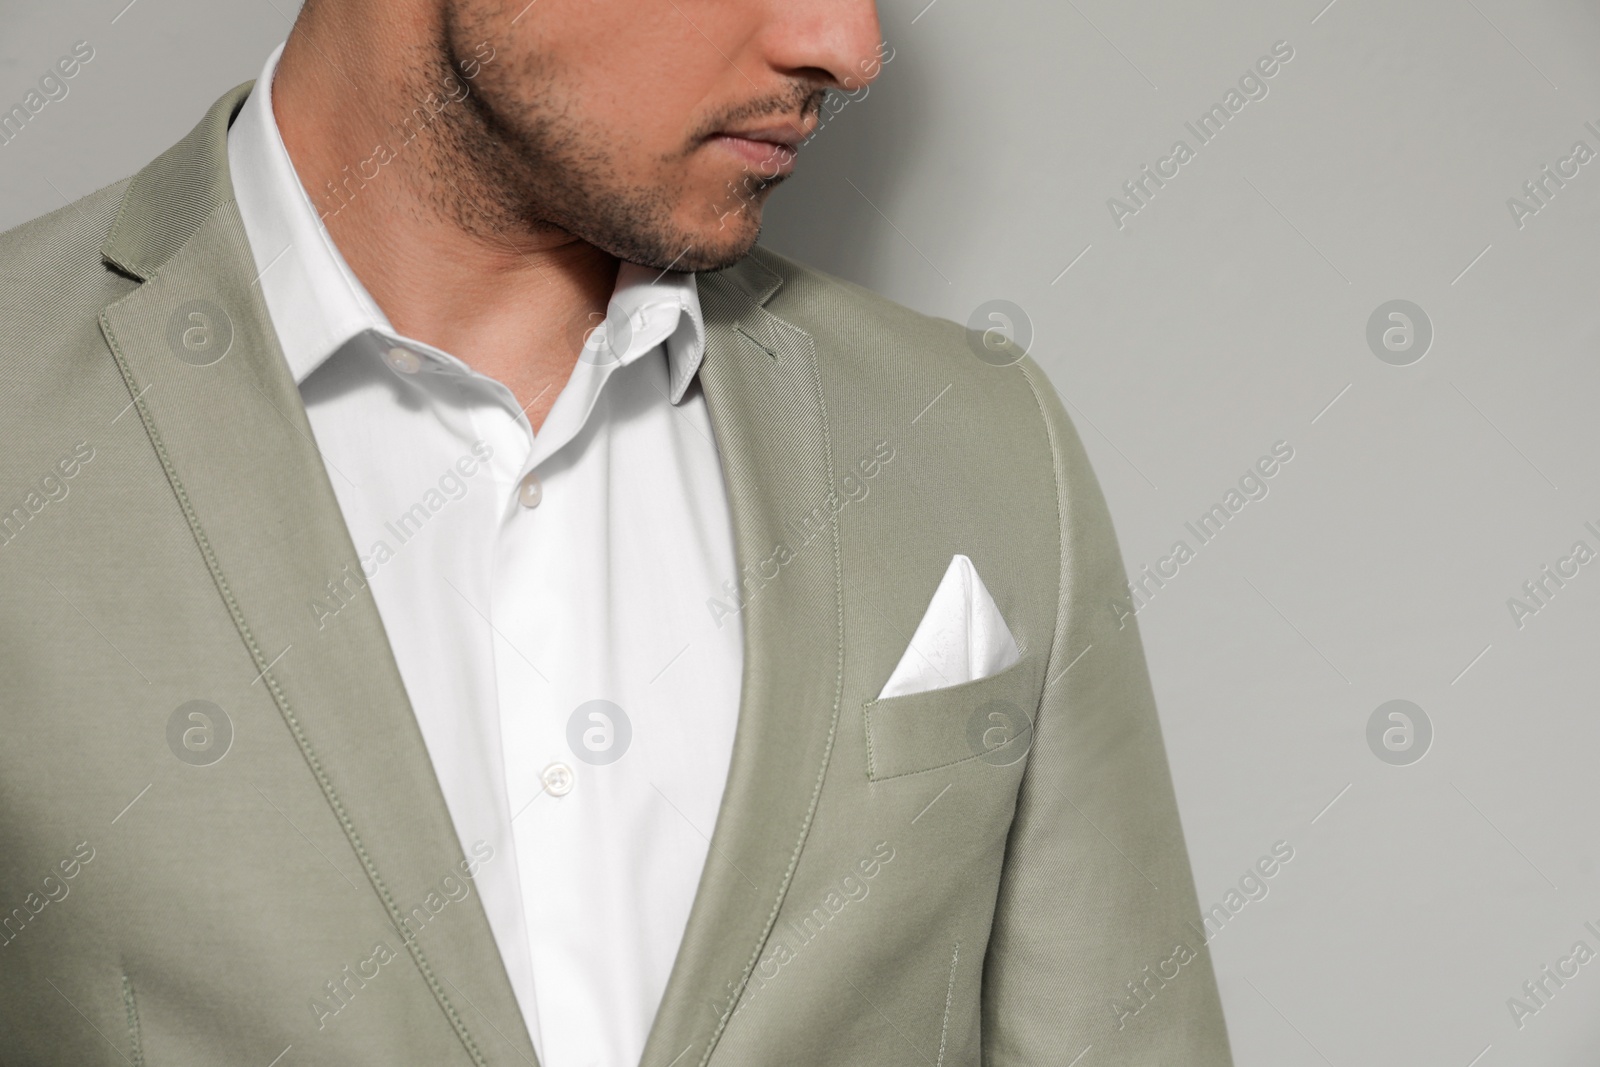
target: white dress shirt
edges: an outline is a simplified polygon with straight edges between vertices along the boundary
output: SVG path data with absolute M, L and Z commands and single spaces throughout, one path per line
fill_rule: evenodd
M 278 47 L 228 134 L 232 181 L 270 317 L 300 392 L 464 851 L 486 841 L 494 852 L 474 879 L 542 1067 L 634 1067 L 638 1062 L 684 931 L 725 786 L 738 710 L 743 651 L 737 620 L 716 624 L 706 605 L 736 573 L 730 516 L 712 431 L 695 377 L 705 340 L 694 276 L 621 265 L 608 316 L 617 353 L 590 342 L 536 436 L 509 389 L 449 354 L 398 334 L 342 258 L 293 170 L 269 101 Z M 333 583 L 312 611 L 330 628 L 361 582 L 332 574 Z

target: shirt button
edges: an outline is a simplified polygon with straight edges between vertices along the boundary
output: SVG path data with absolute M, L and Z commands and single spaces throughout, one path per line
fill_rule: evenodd
M 404 374 L 415 374 L 421 368 L 422 360 L 416 353 L 401 347 L 391 347 L 384 354 L 385 362 L 393 369 Z
M 547 792 L 553 796 L 564 796 L 570 792 L 575 782 L 575 777 L 572 770 L 566 763 L 556 762 L 547 766 L 541 773 L 541 779 Z
M 542 500 L 542 488 L 540 480 L 535 472 L 529 472 L 520 482 L 518 488 L 518 500 L 526 508 L 536 508 Z

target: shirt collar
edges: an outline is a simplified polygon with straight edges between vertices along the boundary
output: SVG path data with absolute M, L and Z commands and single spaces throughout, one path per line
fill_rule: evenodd
M 255 263 L 263 296 L 286 361 L 297 385 L 356 335 L 372 331 L 417 350 L 454 363 L 456 358 L 399 334 L 347 264 L 306 193 L 287 153 L 271 105 L 271 85 L 283 44 L 272 53 L 228 133 L 229 164 L 235 197 Z M 605 330 L 585 350 L 585 359 L 626 365 L 664 342 L 669 366 L 671 403 L 679 404 L 704 355 L 705 333 L 695 274 L 662 271 L 622 262 L 607 313 Z M 597 347 L 607 358 L 594 360 Z

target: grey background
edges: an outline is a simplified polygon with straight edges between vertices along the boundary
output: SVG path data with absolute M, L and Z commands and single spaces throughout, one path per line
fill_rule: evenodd
M 1594 467 L 1600 159 L 1586 166 L 1519 230 L 1505 202 L 1581 139 L 1600 152 L 1600 14 L 1591 3 L 1496 0 L 1277 2 L 887 0 L 880 8 L 894 55 L 878 84 L 828 123 L 769 210 L 766 244 L 927 312 L 963 321 L 986 299 L 1009 298 L 1028 313 L 1033 351 L 1069 404 L 1104 485 L 1130 571 L 1152 564 L 1278 440 L 1294 446 L 1294 459 L 1139 611 L 1203 907 L 1217 902 L 1277 840 L 1296 854 L 1210 943 L 1240 1066 L 1589 1063 L 1600 1044 L 1600 961 L 1589 963 L 1519 1029 L 1506 1004 L 1522 985 L 1600 927 L 1595 636 L 1600 633 L 1600 560 L 1588 565 L 1519 630 L 1506 601 L 1580 539 L 1600 551 L 1600 482 Z M 295 13 L 289 0 L 121 0 L 24 6 L 0 3 L 0 105 L 10 107 L 75 40 L 88 39 L 97 56 L 0 156 L 0 230 L 129 174 L 187 131 L 217 94 L 255 74 Z M 1256 99 L 1119 230 L 1106 201 L 1157 159 L 1278 40 L 1296 52 Z M 1409 367 L 1380 362 L 1365 340 L 1369 315 L 1398 297 L 1422 306 L 1436 331 L 1430 352 Z M 1432 748 L 1418 763 L 1390 766 L 1367 747 L 1368 716 L 1392 698 L 1416 702 L 1434 726 Z

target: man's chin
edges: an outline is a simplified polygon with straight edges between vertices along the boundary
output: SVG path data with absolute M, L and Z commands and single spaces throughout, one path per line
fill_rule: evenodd
M 709 249 L 692 263 L 686 266 L 681 262 L 674 270 L 710 272 L 721 270 L 732 266 L 746 257 L 757 242 L 758 232 L 735 246 L 728 246 L 722 249 Z
M 715 271 L 730 267 L 746 256 L 759 238 L 761 226 L 760 214 L 758 208 L 752 211 L 741 212 L 737 219 L 728 216 L 690 236 L 687 249 L 671 264 L 645 264 L 650 266 L 684 272 Z

